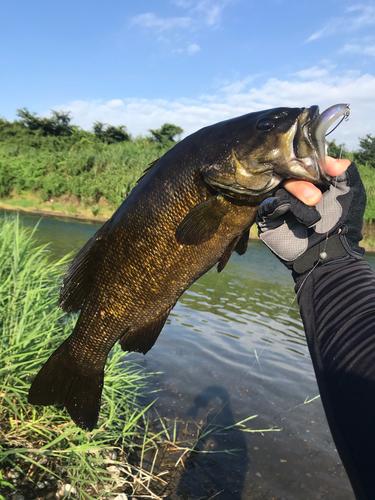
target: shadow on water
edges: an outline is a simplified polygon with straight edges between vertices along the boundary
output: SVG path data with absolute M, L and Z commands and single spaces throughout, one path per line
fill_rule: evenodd
M 184 469 L 175 492 L 168 496 L 169 500 L 178 499 L 208 499 L 214 496 L 222 500 L 241 500 L 243 487 L 248 465 L 247 447 L 243 432 L 234 427 L 235 421 L 230 402 L 230 395 L 224 387 L 212 385 L 206 388 L 196 396 L 193 406 L 187 411 L 187 415 L 194 420 L 204 422 L 199 440 L 196 445 L 195 450 L 184 463 Z M 231 466 L 227 467 L 226 455 L 231 457 Z

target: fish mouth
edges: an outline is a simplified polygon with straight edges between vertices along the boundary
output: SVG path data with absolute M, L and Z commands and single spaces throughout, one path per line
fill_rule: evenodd
M 304 109 L 298 120 L 296 132 L 293 141 L 293 147 L 295 159 L 303 164 L 306 169 L 306 174 L 314 181 L 321 181 L 326 184 L 332 182 L 328 172 L 325 160 L 326 150 L 327 145 L 325 137 L 329 128 L 341 117 L 341 120 L 335 128 L 344 120 L 348 119 L 350 112 L 350 104 L 335 104 L 319 114 L 319 107 L 314 105 L 307 109 Z M 313 150 L 308 154 L 310 148 Z
M 232 198 L 259 201 L 265 199 L 270 192 L 274 191 L 284 179 L 297 179 L 311 182 L 318 185 L 329 185 L 332 181 L 325 163 L 327 131 L 336 120 L 349 118 L 350 104 L 337 104 L 320 113 L 317 105 L 306 108 L 283 108 L 275 116 L 275 110 L 269 110 L 266 114 L 265 126 L 269 126 L 264 133 L 257 123 L 252 123 L 246 136 L 241 129 L 241 143 L 237 137 L 232 135 L 216 142 L 208 149 L 201 172 L 205 181 L 215 189 Z M 279 126 L 274 122 L 280 118 Z M 254 125 L 257 130 L 253 131 Z

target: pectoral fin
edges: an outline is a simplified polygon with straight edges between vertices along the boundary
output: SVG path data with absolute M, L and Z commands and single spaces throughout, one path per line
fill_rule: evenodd
M 230 202 L 221 195 L 218 195 L 207 199 L 192 208 L 177 228 L 176 233 L 176 238 L 179 243 L 190 245 L 196 245 L 209 240 L 215 234 L 219 227 L 224 216 L 229 212 Z

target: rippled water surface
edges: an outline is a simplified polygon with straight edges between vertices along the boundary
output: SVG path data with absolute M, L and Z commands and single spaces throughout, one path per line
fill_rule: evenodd
M 153 389 L 159 389 L 149 401 L 157 397 L 156 408 L 160 415 L 172 421 L 176 418 L 187 425 L 215 424 L 219 432 L 213 432 L 200 446 L 200 450 L 217 452 L 198 454 L 187 462 L 174 498 L 206 499 L 219 492 L 217 499 L 286 499 L 307 500 L 311 499 L 350 500 L 354 498 L 329 433 L 320 401 L 293 288 L 294 284 L 289 273 L 261 243 L 252 241 L 246 254 L 241 257 L 233 255 L 224 271 L 218 274 L 214 268 L 187 290 L 173 310 L 156 344 L 146 356 L 134 353 L 130 357 L 150 372 L 162 372 L 153 378 Z M 39 224 L 38 239 L 44 243 L 49 242 L 54 254 L 60 255 L 79 250 L 101 224 L 46 217 Z M 263 432 L 245 432 L 238 430 L 219 431 L 224 427 L 232 425 L 254 415 L 246 424 L 249 430 L 263 430 Z M 23 223 L 32 227 L 39 220 L 39 216 L 21 215 Z M 374 258 L 370 255 L 368 259 L 374 269 Z M 218 453 L 230 449 L 232 453 Z

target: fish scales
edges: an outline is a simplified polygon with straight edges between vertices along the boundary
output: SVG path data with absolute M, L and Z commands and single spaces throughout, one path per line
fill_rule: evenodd
M 222 270 L 234 249 L 241 255 L 246 249 L 249 229 L 253 222 L 260 202 L 268 196 L 284 178 L 292 177 L 321 182 L 321 177 L 314 148 L 306 135 L 308 120 L 313 121 L 317 107 L 307 108 L 282 108 L 252 113 L 205 128 L 181 141 L 151 166 L 124 202 L 75 257 L 64 279 L 60 295 L 60 306 L 68 312 L 81 311 L 74 331 L 53 354 L 37 375 L 30 390 L 29 401 L 35 405 L 63 404 L 75 422 L 83 428 L 93 429 L 98 419 L 106 358 L 114 343 L 119 340 L 123 349 L 146 353 L 153 346 L 171 310 L 182 293 L 205 272 L 219 262 L 218 271 Z M 294 142 L 303 141 L 304 158 L 296 158 Z
M 199 178 L 199 182 L 191 176 L 191 188 L 173 191 L 171 196 L 170 186 L 165 191 L 162 202 L 156 199 L 153 190 L 150 196 L 136 197 L 132 207 L 126 207 L 125 215 L 118 213 L 114 220 L 115 229 L 106 236 L 103 264 L 95 276 L 88 302 L 81 311 L 80 322 L 70 340 L 71 349 L 75 349 L 74 356 L 81 361 L 88 356 L 85 352 L 79 353 L 87 343 L 98 337 L 103 347 L 103 331 L 112 332 L 107 338 L 106 347 L 93 349 L 89 360 L 104 364 L 107 355 L 115 340 L 121 337 L 126 328 L 130 328 L 128 335 L 146 322 L 162 314 L 173 306 L 183 291 L 205 271 L 217 262 L 225 249 L 233 239 L 247 229 L 254 219 L 256 208 L 247 206 L 233 206 L 219 230 L 212 239 L 199 245 L 189 246 L 180 244 L 176 241 L 175 234 L 177 227 L 191 208 L 207 198 L 210 194 L 203 180 Z M 115 238 L 117 245 L 114 252 L 112 242 Z M 181 176 L 185 186 L 187 177 Z M 155 177 L 159 174 L 155 165 Z M 140 345 L 137 350 L 146 350 Z M 163 185 L 163 178 L 158 181 Z M 120 222 L 116 224 L 117 217 Z

